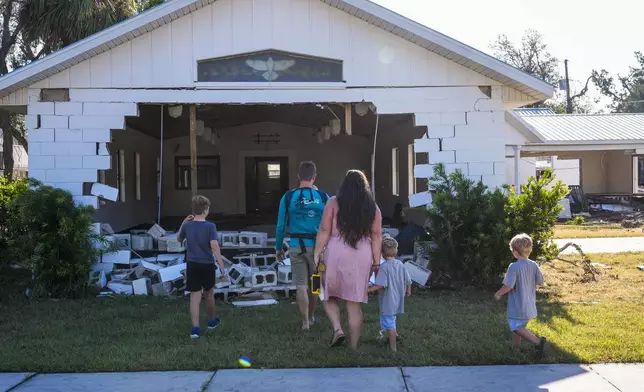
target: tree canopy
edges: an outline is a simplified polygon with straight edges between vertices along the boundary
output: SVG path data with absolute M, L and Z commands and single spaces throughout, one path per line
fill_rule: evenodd
M 617 75 L 616 78 L 612 76 L 604 68 L 600 71 L 593 71 L 592 75 L 593 81 L 604 96 L 609 97 L 612 101 L 611 108 L 614 112 L 623 113 L 639 113 L 644 112 L 644 53 L 637 51 L 635 54 L 637 65 L 630 67 L 627 75 L 623 76 Z

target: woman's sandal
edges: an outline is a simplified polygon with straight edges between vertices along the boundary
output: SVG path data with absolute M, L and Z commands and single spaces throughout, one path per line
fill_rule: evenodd
M 330 347 L 337 347 L 341 346 L 344 342 L 345 340 L 345 336 L 342 332 L 342 334 L 337 334 L 338 331 L 335 331 L 330 344 Z

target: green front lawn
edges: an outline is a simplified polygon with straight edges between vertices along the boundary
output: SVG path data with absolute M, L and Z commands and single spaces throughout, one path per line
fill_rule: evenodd
M 0 304 L 0 371 L 72 372 L 158 370 L 205 370 L 237 367 L 237 359 L 242 355 L 250 357 L 255 368 L 336 367 L 507 364 L 533 363 L 533 351 L 527 346 L 518 351 L 510 345 L 510 333 L 507 328 L 504 303 L 493 302 L 492 293 L 469 289 L 456 292 L 416 292 L 407 302 L 407 313 L 399 318 L 399 330 L 403 340 L 397 355 L 393 355 L 375 340 L 379 329 L 377 306 L 373 300 L 365 309 L 366 326 L 360 350 L 355 353 L 346 348 L 327 349 L 331 329 L 325 317 L 310 333 L 301 333 L 292 301 L 284 301 L 278 306 L 239 309 L 219 303 L 218 314 L 223 322 L 219 329 L 195 341 L 189 339 L 188 301 L 184 298 L 105 298 L 74 301 L 46 301 L 28 304 Z M 551 344 L 544 362 L 556 363 L 597 362 L 644 362 L 644 273 L 635 268 L 644 258 L 643 253 L 592 256 L 593 261 L 614 265 L 597 283 L 579 284 L 581 270 L 561 262 L 550 264 L 543 268 L 549 286 L 541 290 L 539 302 L 540 317 L 529 325 L 536 333 L 545 335 Z

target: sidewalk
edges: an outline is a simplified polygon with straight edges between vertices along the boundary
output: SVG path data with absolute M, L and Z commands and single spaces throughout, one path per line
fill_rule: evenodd
M 582 249 L 585 253 L 608 253 L 635 252 L 644 251 L 644 237 L 631 237 L 629 238 L 591 238 L 569 239 L 558 239 L 553 241 L 560 247 L 561 247 L 570 242 L 580 245 Z M 576 252 L 573 248 L 568 248 L 564 253 L 571 253 Z
M 279 370 L 222 370 L 215 372 L 161 372 L 127 373 L 61 374 L 34 374 L 0 373 L 0 391 L 32 392 L 39 391 L 57 392 L 61 391 L 78 392 L 82 391 L 105 392 L 135 391 L 140 392 L 208 391 L 213 392 L 326 392 L 330 391 L 345 392 L 475 392 L 540 392 L 641 392 L 644 388 L 644 365 L 628 365 L 608 364 L 604 365 L 557 365 L 394 368 L 299 369 Z

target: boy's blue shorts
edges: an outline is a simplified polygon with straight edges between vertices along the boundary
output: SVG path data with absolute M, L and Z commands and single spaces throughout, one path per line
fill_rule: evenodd
M 381 328 L 383 330 L 395 330 L 396 328 L 396 317 L 395 315 L 391 315 L 387 316 L 382 315 L 380 316 Z
M 508 323 L 511 331 L 514 332 L 519 329 L 524 328 L 526 327 L 529 321 L 530 320 L 518 319 L 508 318 Z

